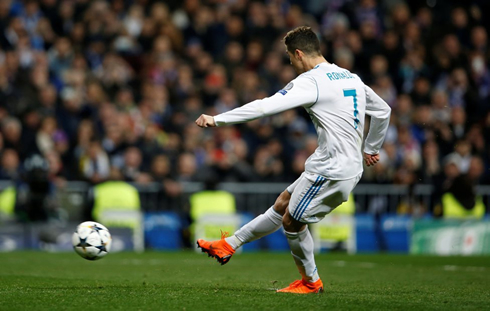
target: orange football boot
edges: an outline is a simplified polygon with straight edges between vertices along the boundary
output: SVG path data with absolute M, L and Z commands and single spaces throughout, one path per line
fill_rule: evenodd
M 301 294 L 318 293 L 322 293 L 324 292 L 322 280 L 320 279 L 313 283 L 312 283 L 302 280 L 297 280 L 291 283 L 288 287 L 281 289 L 277 290 L 277 292 L 290 293 Z
M 211 241 L 206 241 L 202 239 L 197 239 L 197 246 L 204 252 L 208 254 L 208 257 L 212 257 L 216 258 L 218 262 L 222 265 L 226 264 L 231 258 L 235 251 L 225 240 L 227 233 L 221 232 L 221 240 Z

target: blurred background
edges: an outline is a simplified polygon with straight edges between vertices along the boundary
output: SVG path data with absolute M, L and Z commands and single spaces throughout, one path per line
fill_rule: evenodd
M 74 224 L 91 218 L 116 227 L 130 227 L 133 237 L 121 240 L 121 248 L 178 249 L 191 246 L 195 234 L 210 234 L 224 225 L 201 229 L 202 216 L 220 214 L 231 230 L 269 208 L 282 190 L 303 172 L 305 160 L 316 148 L 316 133 L 305 111 L 297 109 L 242 125 L 203 130 L 192 123 L 202 113 L 214 115 L 277 92 L 296 76 L 288 60 L 282 40 L 286 32 L 300 25 L 311 26 L 320 39 L 322 52 L 327 60 L 356 73 L 392 107 L 391 123 L 378 165 L 367 168 L 350 201 L 317 228 L 318 250 L 385 251 L 450 254 L 490 253 L 490 227 L 487 222 L 490 203 L 490 50 L 488 42 L 490 2 L 483 0 L 321 0 L 280 0 L 258 1 L 236 0 L 181 1 L 123 0 L 2 0 L 0 8 L 0 249 L 36 248 L 63 249 L 67 232 L 73 232 Z M 249 249 L 288 249 L 281 232 L 266 242 L 258 242 Z M 215 193 L 211 200 L 201 195 Z

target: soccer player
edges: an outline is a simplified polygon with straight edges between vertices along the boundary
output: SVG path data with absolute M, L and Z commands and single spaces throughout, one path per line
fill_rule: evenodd
M 236 109 L 214 116 L 202 115 L 194 122 L 201 127 L 213 127 L 241 123 L 278 113 L 297 107 L 303 107 L 309 114 L 318 134 L 318 147 L 305 163 L 305 170 L 297 180 L 281 193 L 272 207 L 242 227 L 232 236 L 215 241 L 198 240 L 197 244 L 203 251 L 214 257 L 222 264 L 226 264 L 237 249 L 245 243 L 253 241 L 278 230 L 283 225 L 293 257 L 302 278 L 277 292 L 297 293 L 302 294 L 323 292 L 323 284 L 319 276 L 315 262 L 313 240 L 306 224 L 318 222 L 339 205 L 348 199 L 349 195 L 360 179 L 363 171 L 363 158 L 367 166 L 375 165 L 379 160 L 379 152 L 388 128 L 391 109 L 371 88 L 365 85 L 357 75 L 326 61 L 321 54 L 318 40 L 311 28 L 302 26 L 288 32 L 284 39 L 286 49 L 292 65 L 299 76 L 271 97 L 253 101 Z M 371 117 L 370 128 L 364 144 L 364 155 L 362 149 L 365 113 Z

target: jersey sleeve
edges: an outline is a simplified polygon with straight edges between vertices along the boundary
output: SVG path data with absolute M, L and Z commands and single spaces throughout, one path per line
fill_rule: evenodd
M 215 124 L 219 126 L 242 123 L 264 117 L 282 112 L 294 108 L 302 106 L 307 107 L 315 103 L 318 98 L 318 91 L 317 84 L 313 77 L 305 76 L 299 76 L 288 84 L 285 88 L 279 91 L 272 96 L 262 99 L 256 100 L 242 106 L 221 114 L 214 116 Z
M 387 132 L 389 124 L 391 109 L 388 104 L 369 87 L 365 85 L 366 99 L 366 114 L 372 117 L 371 118 L 370 127 L 365 142 L 364 152 L 373 155 L 378 154 L 381 148 Z

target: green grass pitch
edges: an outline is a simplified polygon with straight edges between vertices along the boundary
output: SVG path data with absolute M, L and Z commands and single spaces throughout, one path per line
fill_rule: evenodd
M 326 288 L 326 293 L 305 295 L 277 294 L 272 289 L 286 286 L 299 276 L 291 256 L 286 253 L 248 253 L 235 255 L 227 265 L 221 266 L 206 255 L 190 251 L 171 253 L 162 252 L 132 253 L 114 253 L 99 261 L 93 262 L 87 261 L 72 253 L 17 252 L 0 254 L 0 310 L 300 310 L 490 310 L 490 257 L 436 257 L 397 255 L 365 255 L 323 254 L 317 255 L 317 265 Z

